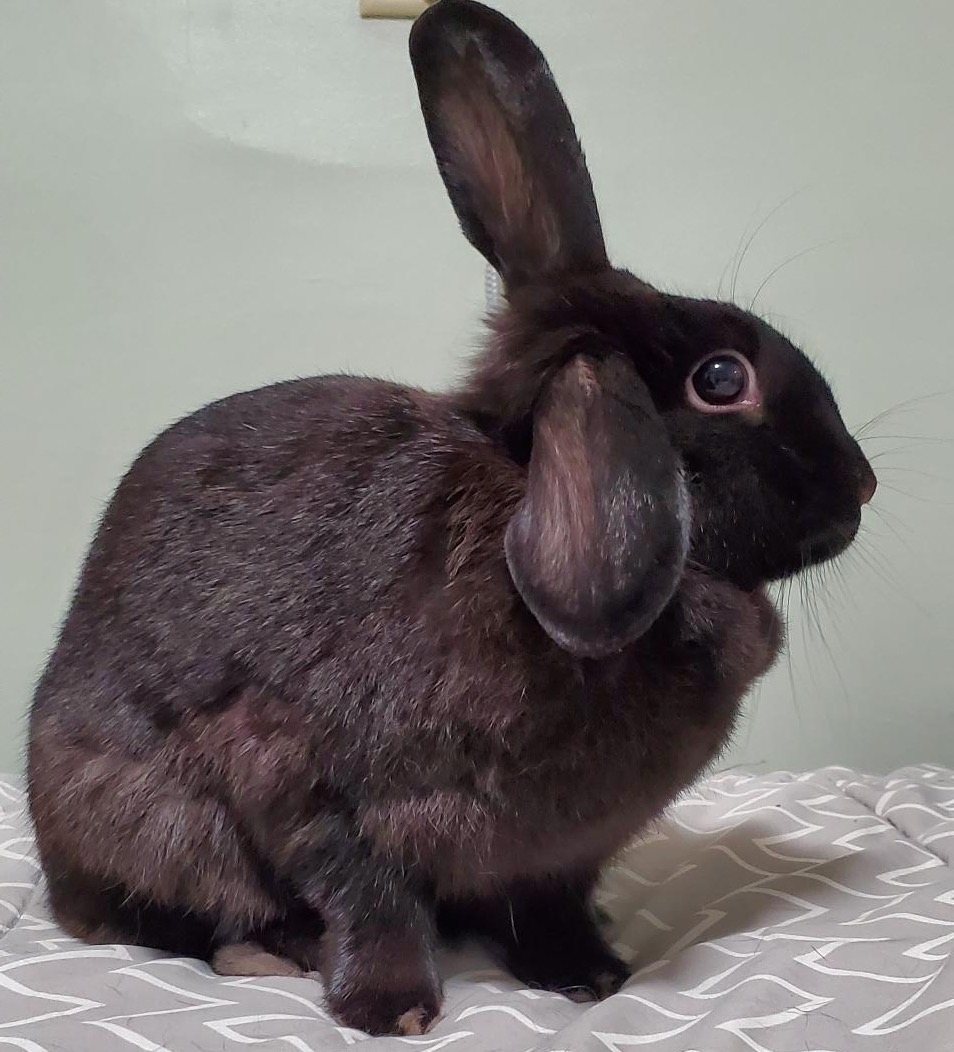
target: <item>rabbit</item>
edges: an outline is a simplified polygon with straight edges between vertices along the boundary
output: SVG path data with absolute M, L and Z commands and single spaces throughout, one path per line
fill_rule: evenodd
M 472 0 L 438 0 L 411 28 L 410 51 L 428 136 L 463 233 L 501 276 L 506 296 L 464 381 L 441 394 L 352 375 L 300 379 L 225 398 L 174 424 L 143 451 L 119 485 L 95 537 L 30 712 L 28 794 L 52 911 L 67 933 L 90 942 L 129 942 L 205 959 L 221 972 L 321 975 L 328 1009 L 341 1024 L 373 1034 L 423 1034 L 440 1015 L 443 995 L 435 958 L 442 937 L 480 939 L 523 984 L 585 1000 L 614 994 L 631 972 L 603 940 L 592 897 L 602 869 L 721 754 L 748 689 L 775 661 L 784 629 L 765 587 L 842 552 L 852 541 L 877 482 L 821 374 L 787 338 L 737 305 L 666 294 L 609 263 L 590 176 L 568 111 L 540 51 L 511 20 Z

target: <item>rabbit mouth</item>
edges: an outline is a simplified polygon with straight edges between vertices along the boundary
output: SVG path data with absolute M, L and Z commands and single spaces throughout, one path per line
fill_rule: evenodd
M 753 593 L 769 585 L 789 580 L 798 576 L 814 566 L 829 562 L 839 557 L 852 545 L 860 529 L 861 519 L 859 515 L 813 530 L 807 530 L 801 539 L 793 538 L 794 543 L 785 547 L 784 551 L 774 554 L 760 564 L 731 567 L 726 575 L 743 591 Z
M 860 514 L 850 521 L 837 524 L 812 535 L 805 539 L 798 548 L 804 568 L 829 561 L 842 554 L 853 542 L 859 530 L 861 518 Z

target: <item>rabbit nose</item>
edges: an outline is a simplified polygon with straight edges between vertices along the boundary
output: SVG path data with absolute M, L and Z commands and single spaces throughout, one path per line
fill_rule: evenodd
M 858 498 L 861 505 L 867 505 L 873 498 L 877 489 L 877 478 L 873 470 L 867 461 L 863 461 L 859 467 L 858 472 Z

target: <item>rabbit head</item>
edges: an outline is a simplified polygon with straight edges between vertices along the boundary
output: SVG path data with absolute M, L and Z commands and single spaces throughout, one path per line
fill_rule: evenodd
M 543 627 L 565 650 L 591 656 L 614 651 L 642 634 L 671 599 L 687 560 L 748 592 L 840 553 L 853 539 L 876 484 L 872 469 L 846 428 L 827 382 L 804 354 L 765 321 L 733 304 L 666 294 L 609 262 L 590 175 L 571 118 L 544 57 L 530 39 L 503 15 L 470 0 L 441 0 L 414 24 L 411 53 L 430 142 L 464 234 L 502 277 L 506 300 L 490 321 L 492 334 L 460 395 L 466 412 L 529 471 L 527 491 L 506 532 L 507 559 L 515 585 Z

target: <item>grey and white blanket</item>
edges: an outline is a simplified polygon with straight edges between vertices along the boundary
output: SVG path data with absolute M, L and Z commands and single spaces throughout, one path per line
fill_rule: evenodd
M 437 1026 L 424 1038 L 373 1038 L 338 1027 L 321 1008 L 321 988 L 309 979 L 230 979 L 216 976 L 202 963 L 123 946 L 89 947 L 63 936 L 46 910 L 21 788 L 9 779 L 0 782 L 0 1046 L 31 1052 L 133 1052 L 220 1052 L 252 1046 L 264 1052 L 313 1052 L 363 1046 L 385 1050 L 556 1052 L 612 1052 L 650 1047 L 656 1052 L 806 1052 L 954 1052 L 954 771 L 923 765 L 876 778 L 841 769 L 771 776 L 731 773 L 708 779 L 674 805 L 665 820 L 630 850 L 605 880 L 601 898 L 612 919 L 612 938 L 637 971 L 621 992 L 598 1005 L 578 1005 L 554 995 L 524 989 L 477 954 L 448 955 L 444 963 L 446 1006 Z

